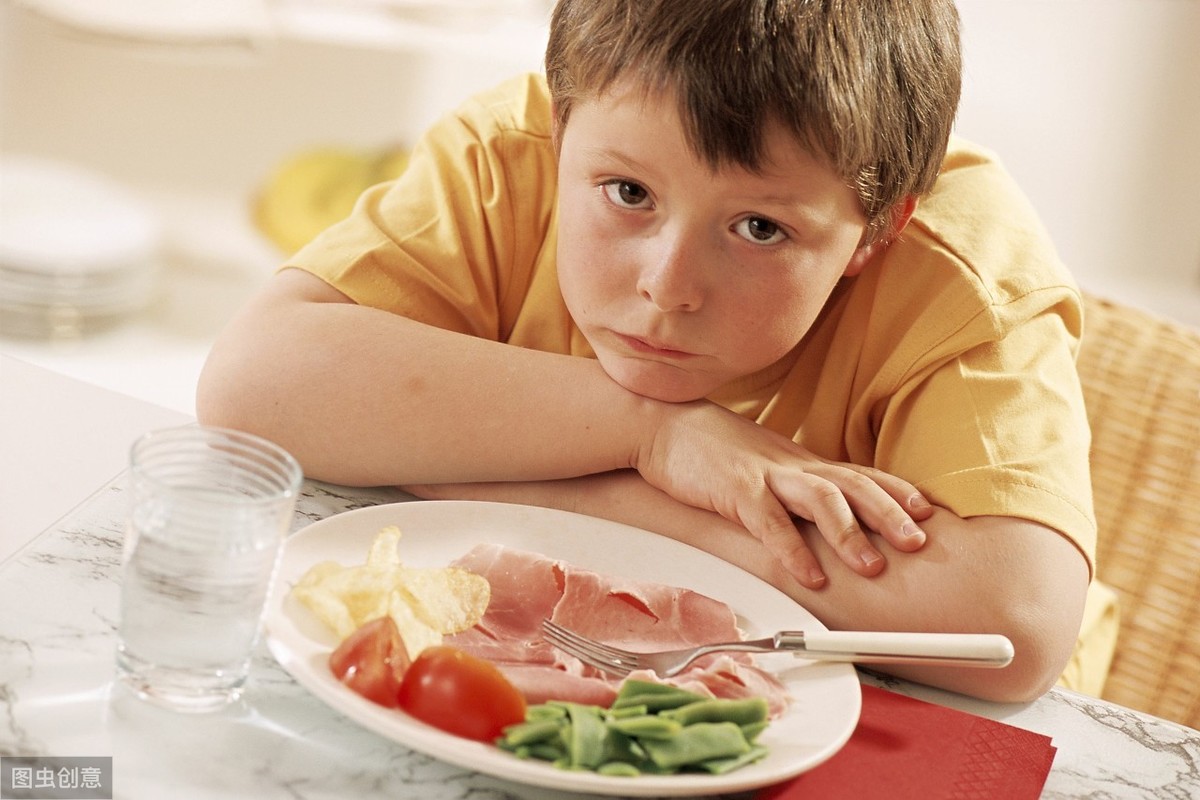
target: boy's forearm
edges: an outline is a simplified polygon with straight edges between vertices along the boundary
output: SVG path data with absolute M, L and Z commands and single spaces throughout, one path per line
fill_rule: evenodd
M 942 508 L 922 525 L 929 535 L 925 548 L 907 555 L 887 550 L 889 567 L 877 581 L 851 583 L 857 577 L 832 565 L 829 597 L 818 593 L 805 605 L 832 627 L 1006 634 L 1014 644 L 1014 663 L 1001 670 L 889 665 L 884 672 L 1000 702 L 1027 702 L 1049 690 L 1060 677 L 1074 649 L 1079 632 L 1088 580 L 1087 561 L 1071 542 L 1057 532 L 1026 520 L 997 517 L 961 518 Z M 807 527 L 804 533 L 812 548 L 821 546 Z M 823 565 L 832 562 L 827 551 L 819 553 Z
M 300 302 L 286 283 L 300 284 L 302 292 L 333 292 L 291 269 L 273 279 L 284 282 L 283 291 L 268 290 L 225 330 L 205 366 L 196 399 L 200 421 L 254 431 L 281 444 L 299 458 L 308 476 L 349 485 L 377 485 L 422 482 L 543 479 L 567 477 L 629 466 L 639 437 L 649 432 L 667 405 L 633 395 L 612 382 L 594 360 L 536 352 L 424 326 L 397 315 L 344 302 Z
M 1004 702 L 1029 700 L 1045 692 L 1056 681 L 1072 651 L 1078 631 L 1087 579 L 1087 566 L 1075 547 L 1057 533 L 1029 522 L 1003 518 L 961 519 L 942 509 L 924 523 L 930 539 L 921 550 L 905 554 L 881 544 L 889 566 L 878 576 L 866 579 L 844 567 L 812 525 L 800 521 L 799 528 L 829 574 L 828 586 L 818 591 L 807 590 L 779 567 L 778 561 L 749 534 L 715 514 L 681 504 L 645 483 L 635 472 L 625 471 L 577 480 L 525 485 L 423 487 L 421 496 L 490 499 L 564 508 L 653 530 L 704 549 L 755 574 L 789 594 L 831 628 L 850 629 L 1002 633 L 1012 640 L 1017 653 L 1013 664 L 1002 670 L 889 665 L 881 671 L 959 692 Z
M 789 520 L 789 513 L 816 520 L 838 546 L 838 555 L 862 574 L 874 574 L 882 560 L 857 524 L 856 514 L 900 549 L 919 547 L 923 537 L 914 521 L 928 512 L 912 484 L 821 459 L 793 441 L 706 400 L 669 402 L 645 398 L 609 377 L 600 361 L 516 347 L 427 325 L 388 311 L 358 305 L 309 273 L 286 269 L 231 323 L 212 349 L 196 398 L 200 421 L 257 433 L 293 452 L 309 477 L 349 485 L 558 480 L 634 467 L 645 480 L 683 503 L 716 511 L 754 533 L 809 587 L 826 580 Z

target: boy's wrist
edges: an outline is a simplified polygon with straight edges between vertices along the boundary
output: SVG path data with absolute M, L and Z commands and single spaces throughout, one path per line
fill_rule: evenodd
M 668 425 L 672 417 L 678 411 L 672 403 L 634 395 L 634 406 L 628 418 L 633 424 L 630 434 L 630 450 L 628 456 L 628 467 L 640 472 L 642 466 L 650 462 L 650 456 L 654 449 L 656 441 L 664 426 Z
M 642 474 L 651 484 L 658 485 L 652 475 L 646 473 L 654 471 L 656 463 L 660 468 L 666 458 L 664 454 L 672 449 L 672 441 L 679 441 L 676 432 L 683 426 L 694 427 L 702 423 L 696 418 L 702 415 L 707 407 L 719 408 L 709 400 L 699 400 L 677 403 L 641 398 L 643 406 L 636 415 L 638 425 L 633 437 L 634 448 L 631 452 L 629 466 Z

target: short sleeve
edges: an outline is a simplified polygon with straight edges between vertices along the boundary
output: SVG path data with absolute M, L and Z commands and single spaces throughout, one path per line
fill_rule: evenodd
M 414 147 L 405 172 L 396 180 L 370 188 L 361 196 L 350 216 L 318 236 L 284 265 L 310 271 L 357 302 L 451 330 L 502 341 L 514 323 L 550 230 L 555 188 L 554 162 L 549 141 L 548 108 L 529 77 L 480 95 L 433 125 Z

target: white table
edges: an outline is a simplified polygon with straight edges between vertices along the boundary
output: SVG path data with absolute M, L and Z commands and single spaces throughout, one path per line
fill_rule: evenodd
M 0 353 L 0 550 L 0 560 L 22 546 L 123 469 L 127 462 L 129 446 L 138 435 L 154 428 L 174 426 L 189 421 L 189 416 L 83 382 Z
M 332 710 L 295 683 L 263 649 L 256 658 L 248 691 L 242 704 L 212 716 L 179 716 L 142 704 L 112 685 L 114 636 L 119 593 L 118 574 L 125 508 L 123 462 L 129 439 L 142 430 L 177 421 L 180 415 L 95 391 L 92 387 L 0 361 L 5 375 L 23 374 L 28 380 L 3 384 L 4 412 L 0 417 L 6 480 L 37 484 L 19 465 L 40 463 L 43 475 L 67 458 L 90 467 L 54 492 L 7 492 L 0 514 L 33 527 L 49 516 L 49 528 L 15 528 L 11 538 L 30 543 L 0 564 L 0 754 L 112 757 L 119 798 L 368 798 L 419 797 L 556 798 L 568 795 L 514 785 L 434 760 L 368 732 Z M 887 688 L 1049 735 L 1058 751 L 1042 797 L 1048 798 L 1200 798 L 1200 732 L 1081 695 L 1055 690 L 1028 706 L 986 703 L 902 682 L 887 681 Z M 359 506 L 406 499 L 394 490 L 355 490 L 308 482 L 293 527 Z M 36 431 L 88 430 L 97 435 L 45 441 Z

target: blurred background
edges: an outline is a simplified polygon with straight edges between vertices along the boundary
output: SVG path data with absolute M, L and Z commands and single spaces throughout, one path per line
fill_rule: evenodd
M 539 69 L 551 0 L 0 0 L 0 316 L 0 352 L 190 414 L 195 382 L 210 344 L 223 323 L 280 263 L 289 233 L 280 220 L 325 214 L 329 209 L 275 207 L 291 179 L 321 186 L 322 170 L 356 169 L 364 179 L 402 166 L 402 152 L 432 120 L 470 94 L 516 72 Z M 996 150 L 1033 200 L 1063 256 L 1085 289 L 1200 326 L 1200 29 L 1200 0 L 960 0 L 967 72 L 957 131 Z M 23 325 L 3 295 L 78 291 L 102 281 L 129 293 L 129 305 L 101 320 L 69 315 L 43 325 Z M 42 273 L 64 268 L 47 255 L 33 268 L 16 262 L 48 247 L 79 262 L 85 249 L 95 263 L 48 286 Z M 59 202 L 50 187 L 88 186 L 87 203 Z M 116 265 L 135 265 L 145 281 L 124 281 Z

